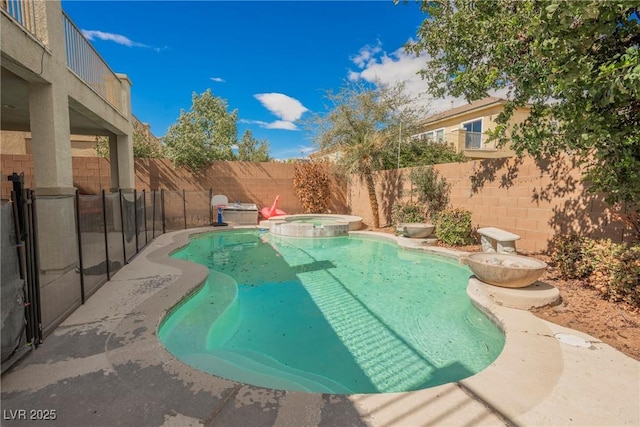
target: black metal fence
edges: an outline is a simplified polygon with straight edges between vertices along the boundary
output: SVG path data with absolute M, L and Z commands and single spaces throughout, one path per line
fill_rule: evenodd
M 82 303 L 116 273 L 121 267 L 127 263 L 151 241 L 156 237 L 164 233 L 162 201 L 162 191 L 123 192 L 107 194 L 103 191 L 100 195 L 81 195 L 76 192 L 76 218 Z
M 170 191 L 166 190 L 154 191 L 107 193 L 103 190 L 100 195 L 81 195 L 76 191 L 76 223 L 77 227 L 80 280 L 82 303 L 126 264 L 151 241 L 165 232 L 211 225 L 214 221 L 211 206 L 212 190 L 200 191 Z
M 23 188 L 23 175 L 14 174 L 8 177 L 13 182 L 12 203 L 3 203 L 0 212 L 0 221 L 2 225 L 1 243 L 2 263 L 0 287 L 2 295 L 2 321 L 1 325 L 2 349 L 1 367 L 3 372 L 11 366 L 25 354 L 43 341 L 40 305 L 40 286 L 37 272 L 38 260 L 38 249 L 35 228 L 36 223 L 33 192 Z
M 3 319 L 2 328 L 3 370 L 12 363 L 5 363 L 5 359 L 15 360 L 26 351 L 34 348 L 71 313 L 91 296 L 123 266 L 128 263 L 155 238 L 168 231 L 212 225 L 213 214 L 210 206 L 212 191 L 138 191 L 81 195 L 77 191 L 73 200 L 66 197 L 36 196 L 32 190 L 22 188 L 22 176 L 14 174 L 10 179 L 15 181 L 10 203 L 5 203 L 2 208 L 3 234 L 2 244 L 3 274 Z M 5 280 L 4 272 L 13 275 Z M 6 254 L 16 255 L 12 258 L 7 257 L 5 266 Z

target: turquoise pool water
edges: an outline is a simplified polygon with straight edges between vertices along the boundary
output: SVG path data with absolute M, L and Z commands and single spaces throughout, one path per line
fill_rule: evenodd
M 181 304 L 164 320 L 159 331 L 160 340 L 171 353 L 193 367 L 229 379 L 269 388 L 328 393 L 369 393 L 410 391 L 459 380 L 479 372 L 495 360 L 504 346 L 504 334 L 471 304 L 465 290 L 471 271 L 455 262 L 439 257 L 399 249 L 394 243 L 366 237 L 345 237 L 308 239 L 279 237 L 252 230 L 200 234 L 172 256 L 203 264 L 210 269 L 209 278 L 202 288 Z

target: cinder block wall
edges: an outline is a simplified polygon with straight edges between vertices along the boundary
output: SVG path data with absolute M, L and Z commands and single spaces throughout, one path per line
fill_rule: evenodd
M 201 175 L 194 175 L 182 168 L 176 169 L 168 159 L 135 159 L 136 190 L 200 191 L 207 192 L 212 188 L 213 194 L 224 194 L 232 201 L 239 201 L 245 203 L 255 203 L 260 208 L 272 205 L 276 195 L 280 195 L 279 209 L 291 214 L 302 213 L 303 209 L 297 199 L 293 185 L 293 164 L 269 162 L 215 162 L 211 168 Z M 103 190 L 110 191 L 110 165 L 108 159 L 96 157 L 73 157 L 72 162 L 73 167 L 74 185 L 83 194 L 96 194 Z M 12 184 L 5 177 L 13 172 L 25 174 L 25 186 L 33 189 L 33 164 L 31 155 L 1 155 L 1 161 L 3 178 L 2 185 L 2 199 L 9 199 Z M 346 201 L 346 184 L 333 179 L 329 211 L 336 213 L 350 213 Z
M 621 221 L 616 220 L 615 213 L 604 203 L 602 195 L 590 195 L 581 180 L 581 169 L 570 159 L 563 157 L 549 161 L 536 161 L 531 158 L 491 159 L 438 165 L 434 167 L 451 185 L 451 207 L 471 210 L 473 226 L 482 227 L 493 226 L 518 234 L 522 238 L 517 243 L 517 249 L 538 252 L 547 250 L 550 241 L 556 233 L 574 232 L 598 238 L 606 237 L 618 242 L 630 240 L 630 232 Z M 380 224 L 388 224 L 391 220 L 391 209 L 394 199 L 411 200 L 410 168 L 399 171 L 387 171 L 376 174 L 377 192 L 380 203 Z M 348 189 L 348 202 L 353 214 L 362 216 L 367 224 L 372 224 L 372 216 L 367 192 L 363 184 L 355 178 L 350 181 Z
M 550 161 L 537 162 L 530 158 L 491 159 L 434 166 L 451 185 L 451 206 L 471 210 L 473 224 L 478 227 L 495 226 L 522 236 L 517 243 L 518 249 L 537 252 L 546 250 L 550 241 L 556 233 L 574 232 L 595 237 L 607 237 L 617 241 L 630 241 L 630 232 L 607 206 L 600 195 L 588 194 L 581 180 L 581 170 L 569 159 L 565 157 Z M 302 209 L 293 190 L 293 164 L 278 163 L 216 162 L 204 175 L 194 175 L 183 169 L 174 169 L 170 161 L 154 159 L 137 159 L 135 164 L 136 172 L 136 189 L 141 190 L 200 191 L 207 192 L 211 188 L 214 194 L 226 194 L 229 200 L 257 204 L 260 208 L 271 205 L 276 195 L 281 195 L 279 207 L 287 213 L 301 213 Z M 384 225 L 391 222 L 391 207 L 399 200 L 411 200 L 410 168 L 381 172 L 376 175 L 377 191 L 380 208 L 380 223 Z M 335 213 L 349 213 L 362 216 L 366 224 L 372 224 L 372 216 L 366 188 L 355 176 L 346 184 L 332 180 L 332 197 L 329 210 Z M 83 194 L 95 194 L 110 187 L 110 167 L 108 159 L 93 157 L 73 157 L 74 184 Z M 2 155 L 2 199 L 8 199 L 12 184 L 5 177 L 13 172 L 24 172 L 26 186 L 33 189 L 33 163 L 30 155 Z

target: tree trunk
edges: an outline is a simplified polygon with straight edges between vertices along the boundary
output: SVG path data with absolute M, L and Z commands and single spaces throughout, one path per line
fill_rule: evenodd
M 364 176 L 366 185 L 368 192 L 370 204 L 373 216 L 374 228 L 379 228 L 380 225 L 379 220 L 378 205 L 377 198 L 375 190 L 375 185 L 372 173 L 366 173 Z

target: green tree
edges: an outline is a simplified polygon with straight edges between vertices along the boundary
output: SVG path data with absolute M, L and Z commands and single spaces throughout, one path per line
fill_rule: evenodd
M 417 40 L 406 44 L 407 50 L 414 53 L 427 53 L 430 59 L 421 73 L 432 95 L 439 96 L 446 94 L 465 97 L 469 101 L 487 96 L 490 90 L 506 90 L 508 101 L 503 112 L 497 118 L 498 125 L 491 136 L 502 146 L 511 138 L 513 148 L 520 155 L 527 152 L 538 158 L 548 157 L 563 152 L 574 154 L 581 160 L 585 178 L 594 192 L 605 192 L 607 202 L 614 204 L 623 202 L 632 207 L 640 207 L 640 62 L 639 58 L 640 30 L 637 1 L 604 0 L 572 1 L 503 0 L 498 2 L 482 0 L 456 0 L 448 2 L 420 2 L 421 9 L 428 15 L 417 33 Z M 531 105 L 530 114 L 524 123 L 511 127 L 507 125 L 516 107 Z
M 162 158 L 164 155 L 164 148 L 156 138 L 152 136 L 148 130 L 140 122 L 136 121 L 134 122 L 133 145 L 134 157 L 139 158 Z
M 394 169 L 398 167 L 403 168 L 437 164 L 444 163 L 463 162 L 469 159 L 461 153 L 457 153 L 452 144 L 426 141 L 410 136 L 403 139 L 400 145 L 400 154 L 398 163 L 398 149 L 391 144 L 386 147 L 384 162 L 384 169 Z
M 209 88 L 199 96 L 194 92 L 192 96 L 192 106 L 190 111 L 182 110 L 176 123 L 172 124 L 163 140 L 166 148 L 167 157 L 178 167 L 184 167 L 194 173 L 199 173 L 210 167 L 214 160 L 230 160 L 234 158 L 232 147 L 237 144 L 237 110 L 228 113 L 226 100 L 214 96 Z
M 161 158 L 164 156 L 163 147 L 158 140 L 153 137 L 144 127 L 140 122 L 134 120 L 133 133 L 133 154 L 135 158 Z M 110 154 L 108 138 L 103 136 L 96 136 L 96 141 L 95 148 L 96 152 L 99 157 L 109 157 Z
M 240 161 L 259 162 L 267 162 L 270 160 L 269 151 L 269 145 L 268 141 L 259 141 L 254 138 L 251 131 L 247 129 L 238 143 L 238 153 L 236 158 Z
M 450 198 L 451 186 L 444 177 L 440 177 L 439 172 L 435 170 L 432 166 L 424 166 L 416 168 L 411 171 L 410 176 L 414 189 L 418 197 L 418 201 L 422 203 L 426 206 L 429 218 L 433 220 L 435 216 L 447 208 Z
M 308 124 L 314 133 L 314 140 L 322 151 L 336 153 L 337 166 L 345 174 L 355 174 L 364 182 L 367 189 L 375 227 L 379 227 L 379 213 L 377 196 L 375 190 L 374 171 L 384 169 L 385 154 L 390 146 L 397 147 L 400 123 L 404 131 L 411 133 L 423 112 L 415 103 L 414 99 L 405 92 L 403 83 L 392 86 L 377 84 L 377 89 L 373 89 L 361 84 L 346 84 L 338 92 L 328 91 L 325 96 L 330 104 L 325 113 L 313 115 Z

